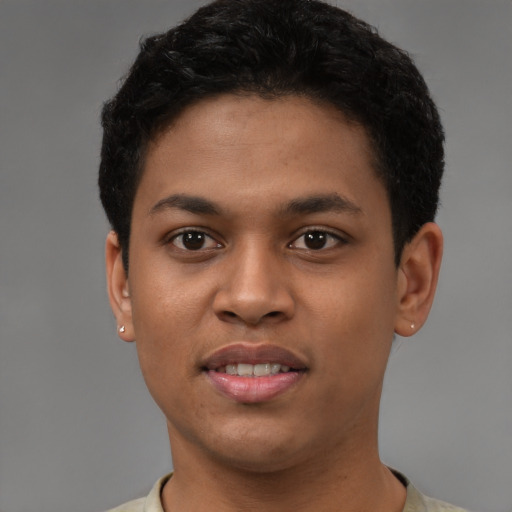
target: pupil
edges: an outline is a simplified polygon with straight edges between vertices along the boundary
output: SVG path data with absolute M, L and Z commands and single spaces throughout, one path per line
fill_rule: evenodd
M 202 248 L 204 244 L 205 238 L 204 234 L 199 232 L 188 232 L 183 235 L 183 244 L 187 249 L 192 250 L 198 250 Z
M 305 234 L 305 245 L 310 249 L 322 249 L 325 245 L 327 241 L 327 237 L 325 233 L 320 231 L 313 231 Z

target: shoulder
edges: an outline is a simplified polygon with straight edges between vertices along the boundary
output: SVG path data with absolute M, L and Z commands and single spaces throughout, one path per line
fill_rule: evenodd
M 402 512 L 468 512 L 466 510 L 446 502 L 429 497 L 421 493 L 403 474 L 392 468 L 389 468 L 398 480 L 405 486 L 407 491 L 405 504 Z
M 423 495 L 423 498 L 425 503 L 425 507 L 428 512 L 467 512 L 466 510 L 459 507 L 455 505 Z
M 467 512 L 466 510 L 452 504 L 436 499 L 427 496 L 423 494 L 408 481 L 407 482 L 407 497 L 403 512 Z
M 407 502 L 403 512 L 467 512 L 466 510 L 452 504 L 436 499 L 424 495 L 414 488 L 411 488 L 408 492 Z M 409 501 L 409 495 L 411 495 L 411 499 Z
M 144 510 L 145 498 L 141 498 L 128 502 L 113 509 L 108 510 L 107 512 L 143 512 Z
M 137 499 L 126 503 L 115 508 L 111 509 L 105 512 L 163 512 L 163 509 L 160 496 L 163 487 L 172 475 L 172 473 L 159 479 L 154 485 L 147 497 Z

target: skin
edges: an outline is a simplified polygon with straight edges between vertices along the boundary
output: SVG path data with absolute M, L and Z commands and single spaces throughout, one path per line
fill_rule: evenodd
M 192 105 L 151 144 L 133 207 L 128 276 L 122 265 L 121 251 L 114 232 L 107 239 L 107 268 L 110 299 L 118 324 L 126 326 L 121 339 L 136 342 L 141 368 L 151 394 L 167 418 L 175 472 L 162 494 L 164 510 L 207 510 L 214 502 L 216 510 L 338 510 L 342 502 L 344 510 L 402 510 L 406 489 L 379 460 L 377 440 L 378 410 L 384 374 L 394 332 L 408 337 L 424 324 L 433 300 L 442 252 L 442 235 L 436 224 L 426 224 L 403 252 L 400 267 L 395 267 L 390 208 L 384 187 L 373 171 L 371 146 L 363 128 L 348 121 L 336 109 L 293 96 L 269 101 L 254 96 L 225 95 Z M 288 350 L 308 367 L 296 383 L 269 400 L 245 404 L 219 393 L 203 370 L 205 357 L 235 343 L 276 346 Z M 183 232 L 204 232 L 204 246 L 193 233 L 194 245 L 184 243 Z M 306 242 L 308 232 L 317 245 Z M 317 241 L 321 232 L 326 245 Z M 183 198 L 201 198 L 200 203 Z

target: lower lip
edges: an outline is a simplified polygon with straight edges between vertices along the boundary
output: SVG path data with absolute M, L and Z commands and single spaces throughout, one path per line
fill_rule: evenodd
M 205 374 L 216 390 L 225 396 L 237 402 L 244 403 L 258 403 L 268 401 L 284 393 L 298 382 L 302 377 L 304 373 L 299 371 L 282 373 L 270 376 L 256 377 L 244 377 L 228 375 L 229 374 L 209 370 Z

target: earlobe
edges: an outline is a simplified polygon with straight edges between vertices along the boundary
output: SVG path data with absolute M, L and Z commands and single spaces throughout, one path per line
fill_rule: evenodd
M 117 323 L 117 331 L 120 338 L 125 341 L 133 341 L 134 337 L 132 321 L 132 317 L 131 300 L 127 275 L 123 265 L 122 252 L 117 235 L 113 230 L 108 235 L 106 241 L 106 262 L 107 286 L 110 304 Z
M 398 276 L 398 306 L 395 324 L 395 332 L 403 337 L 410 336 L 419 330 L 425 322 L 427 318 L 432 305 L 437 285 L 443 250 L 443 238 L 441 230 L 437 224 L 431 222 L 424 224 L 411 242 L 406 245 L 403 251 Z

